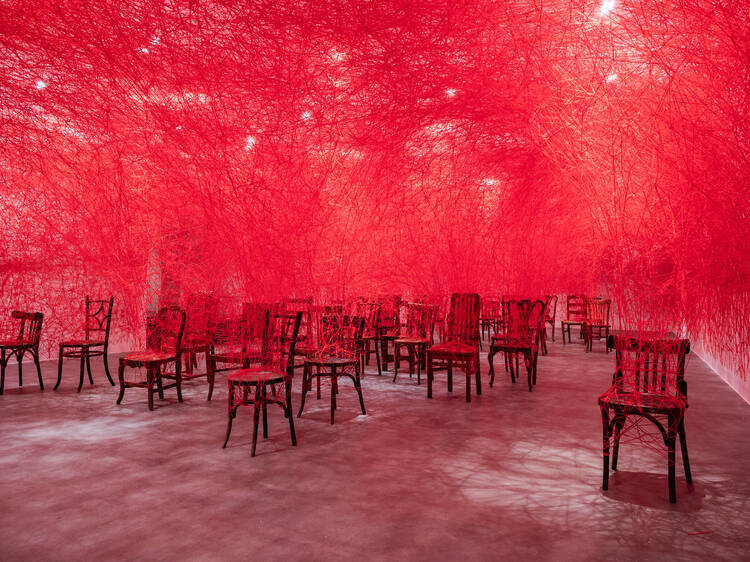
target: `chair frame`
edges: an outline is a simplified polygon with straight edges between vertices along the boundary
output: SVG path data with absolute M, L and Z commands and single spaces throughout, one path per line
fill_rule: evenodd
M 565 335 L 567 329 L 568 343 L 572 343 L 571 339 L 570 330 L 571 326 L 579 326 L 581 330 L 581 336 L 583 336 L 583 330 L 586 320 L 587 306 L 588 298 L 583 295 L 576 295 L 572 294 L 567 296 L 566 309 L 566 318 L 561 321 L 561 328 L 563 343 L 565 345 Z
M 18 364 L 19 387 L 23 387 L 23 370 L 22 366 L 23 358 L 26 352 L 30 353 L 36 366 L 40 388 L 43 392 L 44 388 L 39 359 L 39 346 L 44 316 L 41 312 L 27 312 L 15 310 L 11 313 L 11 317 L 20 321 L 19 325 L 18 334 L 15 340 L 8 340 L 0 344 L 0 395 L 4 393 L 5 374 L 6 368 L 11 358 L 15 356 Z
M 447 370 L 447 376 L 448 392 L 452 392 L 453 382 L 453 367 L 457 366 L 464 371 L 466 379 L 466 402 L 471 402 L 471 376 L 475 375 L 477 395 L 481 395 L 481 377 L 479 363 L 479 343 L 481 338 L 479 325 L 480 309 L 480 296 L 476 293 L 453 293 L 451 297 L 451 303 L 447 321 L 447 328 L 446 341 L 431 347 L 426 352 L 427 376 L 427 393 L 428 399 L 432 399 L 432 388 L 435 370 Z M 457 322 L 456 312 L 462 299 L 467 302 L 470 308 L 467 312 L 471 317 L 462 322 Z
M 412 379 L 415 364 L 417 368 L 417 384 L 421 384 L 421 370 L 426 367 L 426 349 L 434 343 L 433 336 L 436 314 L 436 305 L 419 303 L 407 303 L 407 321 L 404 333 L 398 338 L 394 340 L 394 372 L 393 383 L 397 380 L 401 359 L 407 359 L 409 363 L 409 375 Z M 401 348 L 406 348 L 408 355 L 402 358 Z
M 91 357 L 102 357 L 107 378 L 111 385 L 115 385 L 110 372 L 108 362 L 108 351 L 114 296 L 107 299 L 99 299 L 93 300 L 87 295 L 85 301 L 84 341 L 64 341 L 59 344 L 58 363 L 58 378 L 53 390 L 57 390 L 62 381 L 62 367 L 64 358 L 80 359 L 80 374 L 77 392 L 81 392 L 84 381 L 84 365 L 88 375 L 89 382 L 93 385 L 93 380 L 90 362 Z M 90 339 L 92 332 L 103 332 L 104 336 L 103 341 L 94 341 Z M 106 307 L 106 313 L 100 317 L 101 313 L 105 312 Z M 92 319 L 95 323 L 92 328 Z
M 593 341 L 595 335 L 598 340 L 604 338 L 606 343 L 611 327 L 611 299 L 592 298 L 587 301 L 587 317 L 583 329 L 587 352 L 593 352 Z M 609 346 L 605 346 L 606 352 L 609 353 Z
M 169 306 L 159 310 L 154 318 L 157 319 L 170 313 L 177 313 L 180 317 L 180 324 L 175 340 L 175 352 L 154 352 L 154 359 L 135 359 L 139 354 L 133 354 L 120 358 L 118 373 L 118 378 L 120 390 L 116 403 L 121 404 L 126 388 L 146 388 L 148 393 L 148 407 L 151 412 L 154 407 L 153 393 L 158 392 L 159 398 L 164 399 L 163 390 L 175 387 L 179 403 L 183 401 L 181 390 L 182 379 L 181 350 L 181 344 L 186 318 L 184 309 L 176 306 Z M 147 370 L 145 382 L 135 381 L 126 381 L 124 375 L 126 367 L 137 368 L 144 366 Z M 161 370 L 171 363 L 175 363 L 175 371 L 172 377 L 175 382 L 167 385 L 163 384 L 162 379 L 165 378 Z M 164 335 L 160 334 L 159 341 L 154 343 L 161 346 Z M 148 354 L 143 352 L 142 357 Z
M 649 420 L 657 427 L 667 448 L 669 503 L 676 503 L 676 464 L 675 453 L 676 439 L 679 437 L 686 483 L 691 484 L 692 478 L 686 441 L 684 419 L 687 406 L 687 384 L 684 378 L 686 355 L 691 351 L 688 339 L 661 340 L 657 339 L 642 339 L 611 334 L 607 339 L 607 345 L 615 350 L 616 369 L 609 392 L 602 395 L 598 399 L 603 425 L 603 490 L 608 491 L 609 471 L 610 441 L 613 437 L 612 470 L 616 470 L 620 439 L 627 416 L 640 416 Z M 633 392 L 623 394 L 623 351 L 636 352 L 638 361 L 634 378 L 639 387 Z M 667 355 L 677 355 L 674 395 L 667 394 L 665 368 Z M 650 396 L 665 400 L 667 405 L 651 405 L 643 398 Z M 648 392 L 655 389 L 660 380 L 662 394 Z M 659 421 L 655 416 L 666 416 L 666 425 Z M 609 414 L 611 409 L 614 416 L 610 419 Z M 646 392 L 641 392 L 641 387 L 646 387 Z M 649 374 L 653 376 L 649 385 Z M 659 366 L 660 360 L 662 367 L 660 371 Z M 621 396 L 626 400 L 620 401 Z

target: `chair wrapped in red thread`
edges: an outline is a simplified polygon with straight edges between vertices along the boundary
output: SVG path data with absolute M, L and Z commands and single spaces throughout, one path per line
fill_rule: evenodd
M 617 469 L 619 445 L 624 434 L 640 431 L 639 422 L 648 421 L 655 425 L 667 449 L 669 502 L 676 503 L 675 446 L 679 436 L 686 483 L 691 483 L 692 479 L 686 442 L 684 418 L 687 407 L 687 384 L 684 379 L 686 356 L 690 350 L 689 340 L 623 334 L 608 336 L 607 345 L 615 350 L 616 371 L 613 376 L 611 388 L 598 399 L 603 425 L 603 491 L 608 489 L 609 471 L 610 441 L 613 440 L 612 471 Z M 643 443 L 645 435 L 638 435 L 637 441 Z
M 153 409 L 153 393 L 158 392 L 160 400 L 164 398 L 163 390 L 175 387 L 179 403 L 183 401 L 181 390 L 182 379 L 181 374 L 182 362 L 181 350 L 182 338 L 185 325 L 185 311 L 179 307 L 171 306 L 160 309 L 149 325 L 147 340 L 150 344 L 150 348 L 143 351 L 130 352 L 127 356 L 120 358 L 118 376 L 120 391 L 116 404 L 120 404 L 124 396 L 125 389 L 134 387 L 147 389 L 149 411 Z M 125 367 L 137 370 L 145 368 L 146 372 L 145 380 L 136 378 L 125 379 Z M 164 386 L 162 379 L 164 374 L 169 366 L 173 366 L 175 370 L 171 374 L 175 382 Z
M 311 390 L 313 378 L 318 381 L 318 399 L 320 399 L 320 379 L 329 379 L 331 384 L 331 400 L 330 423 L 333 424 L 339 391 L 339 378 L 344 377 L 350 378 L 358 395 L 362 414 L 366 416 L 361 384 L 361 368 L 362 337 L 364 326 L 364 318 L 335 315 L 321 316 L 321 323 L 318 349 L 309 357 L 305 361 L 301 393 L 301 400 L 298 418 L 303 413 L 307 393 Z
M 421 373 L 426 357 L 425 350 L 433 344 L 433 336 L 435 320 L 435 306 L 430 304 L 412 303 L 407 303 L 406 307 L 407 315 L 406 325 L 400 336 L 394 340 L 394 372 L 393 383 L 397 380 L 399 366 L 402 359 L 407 359 L 409 363 L 409 376 L 413 377 L 415 364 L 417 369 L 417 382 L 421 385 Z M 407 357 L 402 357 L 402 351 L 405 347 L 408 353 Z
M 607 338 L 611 327 L 610 320 L 611 300 L 598 298 L 592 298 L 587 300 L 587 309 L 586 320 L 583 326 L 584 338 L 587 351 L 592 351 L 594 337 L 598 340 Z M 609 352 L 609 348 L 605 344 L 606 351 Z
M 251 456 L 255 456 L 256 452 L 258 427 L 261 412 L 263 420 L 263 436 L 265 440 L 268 436 L 267 405 L 272 404 L 279 405 L 284 411 L 284 415 L 288 419 L 292 444 L 296 446 L 296 436 L 293 419 L 291 392 L 294 369 L 293 361 L 295 348 L 303 315 L 302 311 L 295 312 L 292 323 L 281 307 L 268 305 L 260 315 L 246 316 L 247 325 L 242 328 L 247 333 L 255 333 L 262 332 L 262 348 L 259 363 L 240 369 L 228 375 L 228 423 L 223 447 L 226 447 L 232 430 L 232 422 L 240 407 L 253 408 L 253 436 Z
M 581 295 L 568 295 L 567 300 L 567 305 L 566 318 L 561 321 L 561 327 L 563 343 L 566 344 L 566 330 L 568 343 L 571 343 L 571 334 L 570 330 L 571 326 L 578 326 L 581 330 L 581 334 L 583 337 L 583 327 L 586 320 L 587 307 L 588 297 Z
M 546 326 L 549 325 L 552 327 L 552 341 L 555 341 L 556 310 L 558 299 L 558 295 L 545 295 L 545 305 L 543 329 L 541 333 L 541 346 L 544 354 L 547 354 L 547 339 Z
M 450 307 L 447 320 L 446 341 L 440 343 L 429 348 L 426 353 L 428 392 L 428 398 L 432 398 L 432 386 L 435 370 L 447 370 L 448 391 L 452 393 L 452 371 L 455 366 L 463 369 L 466 377 L 466 402 L 471 402 L 471 376 L 475 375 L 477 395 L 481 395 L 481 380 L 479 366 L 479 346 L 480 334 L 479 330 L 480 302 L 479 294 L 474 293 L 454 293 L 451 297 Z
M 493 335 L 491 344 L 488 354 L 490 380 L 490 386 L 493 386 L 495 374 L 493 360 L 496 353 L 503 352 L 506 357 L 506 367 L 510 372 L 512 382 L 515 383 L 520 374 L 519 369 L 519 355 L 523 356 L 528 378 L 528 387 L 530 392 L 536 383 L 537 367 L 539 346 L 543 322 L 545 303 L 540 300 L 535 301 L 527 300 L 507 300 L 503 302 L 504 314 L 503 333 Z
M 23 387 L 23 376 L 22 363 L 25 353 L 30 353 L 36 366 L 40 388 L 44 390 L 43 382 L 39 360 L 39 346 L 44 315 L 38 312 L 13 311 L 10 316 L 18 322 L 18 328 L 14 336 L 0 340 L 0 396 L 4 391 L 5 371 L 9 361 L 12 357 L 16 357 L 18 363 L 19 387 Z

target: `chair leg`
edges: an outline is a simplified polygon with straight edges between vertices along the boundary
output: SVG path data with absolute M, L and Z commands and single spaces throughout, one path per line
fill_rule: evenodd
M 232 387 L 230 386 L 228 390 L 228 420 L 226 433 L 224 442 L 221 448 L 226 448 L 231 432 L 232 428 L 232 424 L 235 413 L 234 400 L 234 392 Z
M 256 453 L 257 439 L 259 421 L 260 409 L 258 401 L 258 395 L 256 391 L 256 400 L 254 405 L 253 424 L 253 436 L 251 452 L 251 457 L 254 457 Z
M 453 388 L 452 364 L 453 363 L 449 359 L 448 363 L 447 376 L 447 380 L 448 392 L 452 392 Z
M 377 364 L 378 371 L 378 375 L 381 376 L 382 374 L 382 363 L 380 351 L 380 347 L 378 344 L 378 340 L 373 340 L 373 345 L 375 352 Z
M 600 404 L 600 409 L 602 418 L 603 430 L 603 480 L 602 489 L 606 491 L 608 488 L 609 464 L 610 427 L 608 409 L 604 406 Z
M 471 376 L 470 372 L 467 367 L 467 372 L 465 372 L 466 392 L 466 402 L 469 403 L 471 402 Z
M 34 362 L 36 366 L 39 381 L 40 387 L 42 391 L 44 390 L 44 386 L 43 381 L 40 364 L 38 353 L 38 349 L 34 351 L 36 352 L 32 352 Z
M 359 372 L 355 372 L 355 376 L 354 381 L 356 391 L 357 391 L 360 403 L 362 414 L 366 416 L 366 413 L 361 385 L 360 374 Z
M 300 407 L 298 413 L 298 418 L 301 417 L 304 408 L 306 396 L 310 389 L 310 378 L 311 370 L 308 364 L 305 364 L 303 368 L 303 373 L 301 393 L 300 403 Z
M 89 381 L 93 386 L 93 380 L 90 363 L 90 359 L 87 350 L 85 353 L 85 359 L 87 371 Z
M 18 365 L 19 387 L 23 387 L 23 372 L 22 368 L 23 364 L 22 361 L 24 353 L 25 352 L 20 352 L 16 354 Z
M 524 361 L 527 371 L 527 375 L 529 392 L 532 392 L 533 386 L 532 381 L 533 383 L 533 363 L 532 358 L 529 354 L 524 356 Z
M 685 435 L 684 420 L 684 414 L 680 421 L 677 427 L 678 436 L 680 441 L 683 465 L 684 470 L 685 474 L 685 478 L 687 483 L 692 483 L 692 479 L 690 467 L 687 447 Z
M 432 399 L 432 386 L 434 374 L 433 369 L 432 358 L 428 352 L 427 363 L 427 395 L 428 399 Z
M 61 345 L 59 349 L 58 370 L 58 374 L 56 383 L 54 387 L 53 386 L 53 390 L 57 390 L 61 382 L 62 373 L 63 359 L 63 349 Z
M 118 381 L 120 386 L 120 390 L 118 398 L 116 404 L 120 404 L 124 396 L 125 389 L 124 378 L 124 374 L 125 364 L 121 361 L 119 366 L 118 373 Z
M 393 382 L 395 383 L 397 379 L 399 366 L 400 366 L 400 347 L 398 343 L 394 342 L 394 373 Z
M 181 372 L 182 362 L 180 357 L 178 357 L 175 364 L 176 391 L 177 391 L 178 402 L 183 402 L 183 399 L 181 390 L 182 380 L 182 376 Z
M 612 470 L 616 472 L 619 453 L 619 446 L 625 419 L 621 416 L 615 416 L 611 425 L 612 429 L 613 437 L 612 464 Z
M 80 393 L 84 382 L 85 370 L 85 359 L 83 355 L 83 353 L 80 358 L 80 372 L 79 383 L 78 387 L 77 392 Z
M 155 370 L 154 382 L 156 383 L 157 387 L 157 391 L 160 399 L 162 400 L 164 399 L 163 384 L 161 373 L 161 366 L 157 366 Z
M 488 374 L 490 378 L 489 383 L 490 388 L 492 388 L 494 383 L 494 364 L 493 364 L 495 352 L 493 351 L 491 346 L 488 356 L 489 370 Z
M 0 352 L 0 395 L 3 395 L 6 364 L 6 351 L 4 347 Z
M 675 454 L 675 431 L 672 424 L 673 420 L 670 418 L 669 420 L 667 444 L 668 452 L 668 477 L 669 499 L 669 503 L 676 503 L 676 478 L 675 461 L 676 463 Z
M 266 388 L 264 384 L 260 383 L 261 385 L 262 416 L 263 428 L 263 438 L 266 439 L 268 438 L 268 426 L 267 413 L 266 392 Z
M 111 386 L 115 386 L 115 384 L 111 376 L 108 363 L 108 355 L 106 349 L 102 356 L 105 370 L 105 373 L 109 382 L 110 382 Z
M 555 325 L 556 327 L 554 320 L 552 323 L 552 341 L 555 342 Z
M 335 411 L 337 407 L 336 398 L 336 382 L 337 384 L 336 378 L 335 367 L 332 367 L 330 377 L 331 375 L 331 399 L 330 422 L 332 426 L 334 423 L 334 417 Z
M 285 409 L 289 420 L 290 434 L 293 447 L 297 445 L 296 434 L 294 426 L 292 404 L 292 394 L 291 390 L 292 383 L 290 378 L 285 384 L 286 398 L 286 405 Z
M 154 369 L 150 365 L 147 369 L 147 383 L 148 405 L 149 411 L 153 411 L 154 405 L 153 393 L 154 375 Z M 160 378 L 158 380 L 160 385 Z
M 478 353 L 473 362 L 473 367 L 475 372 L 476 392 L 477 396 L 481 396 L 482 392 L 481 383 L 481 376 Z

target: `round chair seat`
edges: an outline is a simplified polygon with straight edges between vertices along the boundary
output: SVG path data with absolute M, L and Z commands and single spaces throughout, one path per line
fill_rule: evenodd
M 337 367 L 344 366 L 356 365 L 357 360 L 352 358 L 338 357 L 322 357 L 318 358 L 309 358 L 305 360 L 305 363 L 310 365 L 319 366 Z
M 247 385 L 272 384 L 281 383 L 285 381 L 288 377 L 286 373 L 278 369 L 271 369 L 263 367 L 254 368 L 250 368 L 242 369 L 231 374 L 227 378 L 229 384 Z
M 104 345 L 104 341 L 100 340 L 68 340 L 61 343 L 60 344 L 61 347 L 88 347 Z

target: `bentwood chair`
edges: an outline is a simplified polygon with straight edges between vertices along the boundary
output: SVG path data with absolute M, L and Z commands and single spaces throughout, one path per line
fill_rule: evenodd
M 408 359 L 410 379 L 413 376 L 415 365 L 417 369 L 417 384 L 421 384 L 421 373 L 426 357 L 426 349 L 433 344 L 433 335 L 435 319 L 435 305 L 416 303 L 407 303 L 406 307 L 407 319 L 404 332 L 394 342 L 394 372 L 393 383 L 397 380 L 400 363 L 402 359 Z M 404 348 L 407 352 L 407 357 L 401 355 Z
M 295 348 L 303 315 L 302 311 L 295 312 L 292 323 L 279 307 L 266 307 L 262 314 L 262 320 L 256 315 L 245 319 L 250 323 L 244 329 L 251 333 L 262 332 L 262 346 L 260 359 L 258 363 L 242 369 L 228 375 L 228 424 L 223 448 L 226 448 L 232 429 L 232 422 L 239 408 L 252 409 L 253 417 L 253 436 L 251 456 L 256 456 L 258 426 L 261 412 L 263 421 L 263 439 L 268 438 L 267 405 L 272 404 L 279 405 L 284 411 L 284 415 L 288 419 L 291 439 L 293 447 L 297 444 L 293 418 L 291 393 L 294 370 L 293 362 Z
M 561 327 L 563 343 L 565 345 L 565 336 L 567 330 L 567 337 L 568 343 L 571 343 L 571 326 L 576 326 L 580 328 L 582 335 L 586 318 L 588 297 L 581 295 L 568 295 L 567 300 L 567 309 L 566 318 L 561 321 Z
M 59 344 L 58 374 L 57 381 L 53 390 L 57 390 L 61 382 L 62 374 L 62 366 L 64 358 L 80 359 L 80 376 L 77 392 L 81 392 L 84 381 L 84 366 L 85 366 L 90 384 L 93 384 L 90 362 L 90 358 L 102 356 L 106 375 L 111 385 L 114 386 L 114 382 L 110 374 L 108 363 L 108 345 L 114 297 L 104 300 L 93 300 L 86 296 L 85 307 L 84 339 L 65 340 Z
M 629 430 L 635 432 L 642 428 L 633 421 L 648 420 L 655 425 L 667 449 L 669 502 L 676 503 L 675 447 L 679 436 L 686 483 L 690 484 L 692 480 L 685 434 L 685 412 L 688 406 L 687 395 L 687 384 L 684 379 L 686 356 L 691 349 L 687 339 L 656 339 L 633 337 L 626 335 L 609 335 L 607 345 L 614 348 L 616 369 L 610 389 L 599 397 L 598 402 L 601 412 L 603 427 L 603 490 L 608 490 L 610 447 L 610 441 L 613 440 L 612 471 L 617 469 L 619 446 L 622 438 Z M 643 442 L 643 437 L 639 435 L 634 441 L 639 443 Z
M 326 327 L 322 334 L 319 349 L 311 356 L 306 359 L 303 374 L 300 409 L 298 413 L 298 417 L 302 416 L 307 394 L 311 389 L 313 380 L 330 379 L 331 387 L 331 400 L 330 423 L 334 424 L 335 411 L 338 407 L 337 398 L 339 391 L 339 379 L 343 377 L 351 379 L 358 396 L 362 414 L 366 415 L 361 384 L 361 359 L 360 355 L 362 347 L 361 340 L 364 327 L 364 318 L 339 316 L 325 323 Z M 320 388 L 318 384 L 318 399 L 320 399 Z
M 503 333 L 493 335 L 488 355 L 490 382 L 490 386 L 493 386 L 495 374 L 493 360 L 496 353 L 503 352 L 506 357 L 506 367 L 510 372 L 512 382 L 515 383 L 520 374 L 519 367 L 519 355 L 523 356 L 528 379 L 528 387 L 530 392 L 536 383 L 538 355 L 545 303 L 540 300 L 535 301 L 527 300 L 508 300 L 503 302 L 504 312 L 504 320 Z
M 392 356 L 389 351 L 391 343 L 399 337 L 401 324 L 400 315 L 402 300 L 401 296 L 397 295 L 380 296 L 378 302 L 380 306 L 380 311 L 378 333 L 378 340 L 381 348 L 380 353 L 381 358 L 382 370 L 388 371 L 388 363 Z
M 599 298 L 588 299 L 586 319 L 583 329 L 586 346 L 586 351 L 592 351 L 594 337 L 598 340 L 607 338 L 611 329 L 610 318 L 611 301 Z M 605 345 L 605 349 L 609 352 L 609 348 Z
M 486 297 L 482 299 L 481 307 L 480 322 L 481 339 L 484 339 L 484 333 L 487 332 L 488 340 L 493 333 L 499 332 L 502 315 L 502 300 L 496 297 Z
M 160 399 L 164 398 L 163 390 L 174 387 L 177 393 L 178 401 L 182 402 L 181 386 L 182 382 L 181 347 L 186 315 L 184 310 L 175 306 L 161 308 L 150 323 L 147 339 L 151 344 L 148 350 L 131 352 L 126 356 L 120 358 L 118 376 L 120 391 L 116 404 L 120 404 L 124 396 L 125 389 L 133 387 L 145 388 L 147 392 L 149 410 L 153 410 L 153 394 L 157 391 Z M 126 367 L 139 371 L 145 368 L 146 372 L 145 380 L 135 377 L 126 379 L 125 372 Z M 165 373 L 176 382 L 166 385 L 162 384 Z M 173 366 L 174 372 L 167 372 L 168 366 Z
M 544 329 L 542 333 L 544 344 L 544 351 L 546 354 L 546 326 L 550 325 L 552 329 L 552 333 L 551 334 L 553 343 L 555 341 L 556 311 L 558 300 L 558 295 L 545 295 L 545 304 Z
M 0 395 L 3 395 L 6 368 L 10 359 L 15 356 L 18 364 L 19 387 L 23 387 L 23 378 L 22 363 L 24 355 L 28 352 L 32 357 L 36 367 L 40 388 L 44 390 L 43 382 L 39 360 L 39 347 L 43 317 L 43 313 L 35 312 L 12 311 L 11 317 L 18 321 L 18 329 L 13 337 L 6 339 L 0 340 Z
M 361 370 L 363 377 L 365 372 L 365 368 L 369 363 L 371 353 L 374 351 L 376 358 L 378 374 L 382 375 L 380 348 L 378 338 L 378 329 L 380 321 L 380 306 L 378 302 L 364 300 L 360 300 L 356 305 L 354 315 L 364 319 L 364 326 L 362 340 L 362 363 Z
M 454 293 L 451 297 L 450 309 L 448 314 L 445 341 L 431 347 L 426 351 L 428 398 L 432 398 L 432 387 L 435 371 L 442 370 L 447 371 L 448 391 L 452 392 L 452 382 L 453 368 L 458 367 L 464 370 L 466 380 L 466 402 L 471 402 L 471 375 L 476 377 L 476 394 L 481 396 L 481 382 L 479 364 L 479 346 L 480 334 L 479 330 L 480 300 L 479 295 L 475 293 Z
M 183 382 L 189 380 L 206 377 L 209 386 L 206 400 L 211 400 L 214 388 L 215 370 L 209 369 L 208 365 L 212 342 L 212 326 L 216 318 L 218 301 L 212 294 L 200 293 L 194 293 L 189 295 L 185 306 L 186 320 L 181 347 L 184 369 L 180 376 Z M 197 357 L 202 354 L 206 362 L 206 368 L 204 372 L 194 371 L 198 366 Z M 166 379 L 174 379 L 176 374 L 166 372 L 161 376 Z

